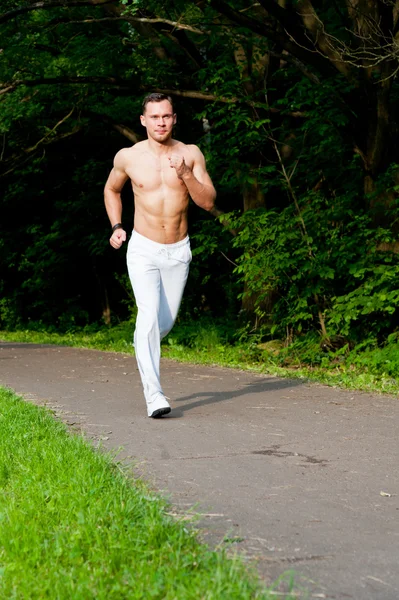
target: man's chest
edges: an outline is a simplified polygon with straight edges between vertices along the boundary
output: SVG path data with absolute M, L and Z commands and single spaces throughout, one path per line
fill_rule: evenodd
M 170 166 L 170 161 L 168 156 L 156 157 L 147 152 L 137 156 L 131 161 L 126 170 L 134 186 L 148 190 L 157 189 L 164 185 L 173 188 L 180 189 L 184 183 L 177 176 L 175 168 Z M 190 160 L 186 158 L 187 163 Z M 193 167 L 189 163 L 188 166 Z

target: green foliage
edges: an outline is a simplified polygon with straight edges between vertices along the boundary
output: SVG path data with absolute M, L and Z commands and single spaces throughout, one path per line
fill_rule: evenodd
M 393 317 L 397 314 L 399 306 L 399 260 L 396 254 L 369 259 L 367 266 L 354 265 L 350 270 L 350 275 L 359 280 L 358 287 L 344 295 L 332 299 L 332 315 L 329 322 L 343 335 L 348 335 L 355 323 L 358 328 L 366 326 L 376 334 L 383 334 L 390 329 Z
M 195 219 L 191 228 L 190 235 L 193 258 L 190 268 L 190 273 L 184 294 L 182 307 L 180 311 L 180 318 L 187 320 L 191 317 L 196 318 L 203 316 L 223 317 L 227 320 L 234 319 L 240 307 L 237 298 L 240 288 L 239 284 L 233 275 L 234 265 L 234 256 L 231 250 L 231 234 L 216 221 L 199 215 L 194 215 Z
M 133 142 L 119 133 L 125 126 L 142 136 L 138 120 L 143 94 L 154 89 L 174 89 L 178 116 L 176 138 L 201 146 L 218 193 L 219 206 L 231 215 L 229 228 L 237 231 L 236 237 L 194 208 L 190 208 L 190 229 L 194 258 L 180 317 L 184 321 L 191 317 L 224 318 L 260 340 L 277 336 L 290 340 L 308 333 L 343 337 L 342 345 L 373 339 L 381 344 L 398 328 L 398 254 L 380 251 L 381 244 L 395 244 L 398 231 L 398 155 L 392 132 L 396 131 L 398 88 L 396 79 L 376 76 L 370 90 L 360 65 L 349 78 L 328 59 L 317 63 L 317 52 L 309 54 L 309 65 L 286 49 L 280 56 L 272 38 L 218 13 L 211 3 L 194 4 L 185 0 L 137 0 L 112 7 L 118 19 L 112 20 L 107 6 L 60 6 L 26 11 L 0 24 L 3 43 L 0 67 L 0 175 L 4 184 L 0 230 L 0 326 L 10 328 L 33 324 L 66 331 L 97 322 L 111 312 L 113 323 L 130 318 L 136 313 L 122 251 L 113 253 L 108 245 L 109 228 L 102 201 L 102 189 L 117 151 Z M 378 113 L 374 103 L 383 81 L 389 81 L 391 102 L 386 108 L 390 120 L 384 132 L 380 162 L 371 169 L 366 140 L 373 140 Z M 317 12 L 327 31 L 350 46 L 351 31 L 342 25 L 342 10 L 325 1 L 318 3 Z M 280 34 L 283 49 L 286 31 L 257 4 L 230 3 L 231 8 Z M 124 221 L 129 234 L 133 220 L 132 195 L 127 186 L 124 192 Z M 289 18 L 299 20 L 294 3 L 284 7 Z M 12 10 L 19 4 L 13 0 L 4 1 L 2 11 Z M 365 193 L 365 178 L 373 182 Z M 144 15 L 154 22 L 137 22 Z M 197 99 L 192 89 L 208 99 Z
M 359 341 L 364 335 L 365 327 L 383 338 L 396 323 L 399 305 L 398 275 L 399 271 L 399 257 L 395 254 L 377 251 L 379 241 L 387 232 L 373 228 L 370 217 L 359 208 L 355 213 L 351 208 L 354 201 L 346 196 L 327 199 L 321 195 L 313 193 L 300 199 L 299 214 L 295 206 L 291 205 L 281 211 L 260 209 L 231 217 L 231 225 L 239 232 L 233 244 L 242 251 L 235 271 L 245 286 L 245 294 L 254 298 L 257 315 L 265 320 L 272 335 L 293 335 L 312 330 L 321 330 L 323 322 L 329 334 L 347 336 L 350 340 Z M 274 299 L 271 312 L 266 313 L 271 295 Z

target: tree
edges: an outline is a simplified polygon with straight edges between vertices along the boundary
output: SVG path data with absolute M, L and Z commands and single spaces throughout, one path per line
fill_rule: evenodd
M 26 220 L 17 232 L 23 234 L 32 219 L 39 221 L 39 229 L 32 230 L 32 244 L 40 253 L 43 222 L 51 234 L 54 221 L 47 221 L 54 175 L 58 169 L 61 182 L 71 180 L 70 163 L 83 176 L 69 188 L 61 186 L 57 231 L 71 230 L 71 219 L 78 194 L 81 198 L 82 220 L 73 235 L 81 240 L 80 250 L 89 248 L 101 281 L 113 281 L 97 263 L 105 248 L 93 240 L 106 239 L 107 225 L 105 217 L 97 221 L 93 232 L 93 208 L 86 212 L 88 197 L 94 204 L 100 192 L 98 180 L 105 180 L 114 151 L 123 144 L 136 142 L 142 133 L 136 126 L 142 95 L 147 91 L 163 91 L 174 95 L 177 103 L 185 101 L 178 118 L 184 141 L 199 143 L 206 154 L 223 210 L 249 213 L 229 227 L 237 232 L 258 231 L 258 226 L 274 214 L 284 219 L 273 233 L 294 227 L 290 255 L 295 273 L 300 267 L 304 274 L 296 293 L 308 307 L 304 321 L 325 330 L 334 295 L 342 297 L 356 289 L 357 282 L 347 271 L 348 260 L 357 261 L 356 252 L 348 251 L 346 262 L 324 252 L 323 244 L 332 244 L 332 237 L 349 249 L 350 218 L 357 216 L 359 254 L 367 248 L 395 250 L 397 162 L 396 130 L 398 2 L 387 0 L 317 0 L 262 0 L 255 4 L 243 1 L 210 0 L 193 4 L 184 0 L 119 2 L 64 0 L 25 4 L 7 0 L 0 22 L 4 47 L 1 55 L 0 86 L 2 148 L 0 166 L 6 186 L 5 214 L 14 218 L 15 201 L 22 202 Z M 265 257 L 272 257 L 274 246 L 261 236 L 257 242 L 238 234 L 231 259 L 248 262 L 239 272 L 249 305 L 281 322 L 283 310 L 276 300 L 292 281 L 290 270 L 274 279 L 277 264 L 265 266 Z M 30 213 L 31 191 L 48 199 L 38 215 Z M 21 262 L 21 245 L 4 229 L 4 234 L 15 251 L 15 262 Z M 294 298 L 285 314 L 299 327 L 298 312 Z M 77 159 L 67 164 L 68 174 L 65 178 L 65 151 L 72 153 Z M 33 260 L 27 262 L 29 274 L 36 272 Z M 92 169 L 85 169 L 88 155 L 93 159 Z M 195 214 L 193 229 L 203 227 Z M 300 245 L 297 265 L 293 244 Z M 107 283 L 102 298 L 108 297 L 111 284 Z M 9 295 L 12 278 L 6 277 Z M 363 215 L 373 224 L 364 226 Z M 218 251 L 211 243 L 213 258 Z M 377 227 L 385 225 L 383 235 Z M 262 238 L 263 247 L 255 247 Z M 331 266 L 323 270 L 323 261 Z M 205 248 L 203 231 L 201 247 Z

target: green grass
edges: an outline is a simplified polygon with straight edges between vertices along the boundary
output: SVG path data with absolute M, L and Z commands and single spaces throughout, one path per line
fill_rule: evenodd
M 0 598 L 10 600 L 50 599 L 71 600 L 157 599 L 190 600 L 271 599 L 271 595 L 237 557 L 228 557 L 224 551 L 212 551 L 200 543 L 194 530 L 168 515 L 166 502 L 149 491 L 143 483 L 134 479 L 110 456 L 95 450 L 82 436 L 73 435 L 48 411 L 23 401 L 8 390 L 0 387 Z
M 371 392 L 398 394 L 399 388 L 399 345 L 396 337 L 382 349 L 371 345 L 365 348 L 356 348 L 350 352 L 339 349 L 335 351 L 327 351 L 322 349 L 319 338 L 306 338 L 297 342 L 286 348 L 280 343 L 260 344 L 249 338 L 239 342 L 233 340 L 232 332 L 219 324 L 205 321 L 200 323 L 193 321 L 189 323 L 178 323 L 163 344 L 162 351 L 164 357 L 182 362 L 238 368 L 275 376 L 300 378 L 319 382 L 327 385 Z M 27 330 L 7 332 L 0 330 L 0 340 L 35 343 L 46 343 L 128 353 L 133 353 L 132 340 L 134 323 L 126 322 L 114 327 L 90 327 L 65 333 Z

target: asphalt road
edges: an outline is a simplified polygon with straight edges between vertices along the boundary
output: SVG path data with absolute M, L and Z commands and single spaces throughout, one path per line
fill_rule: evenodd
M 398 475 L 399 453 L 399 398 L 345 391 L 295 380 L 261 376 L 237 370 L 205 367 L 162 361 L 162 374 L 165 394 L 171 398 L 172 414 L 158 420 L 147 418 L 135 359 L 128 355 L 50 346 L 1 342 L 0 347 L 0 384 L 11 388 L 32 402 L 48 406 L 67 422 L 107 448 L 121 448 L 119 458 L 131 461 L 137 474 L 145 477 L 152 487 L 170 498 L 177 513 L 193 510 L 200 515 L 199 525 L 203 539 L 213 545 L 227 545 L 252 561 L 268 584 L 287 571 L 294 572 L 298 597 L 368 600 L 399 600 L 399 490 Z M 277 589 L 283 591 L 287 583 L 281 583 Z

